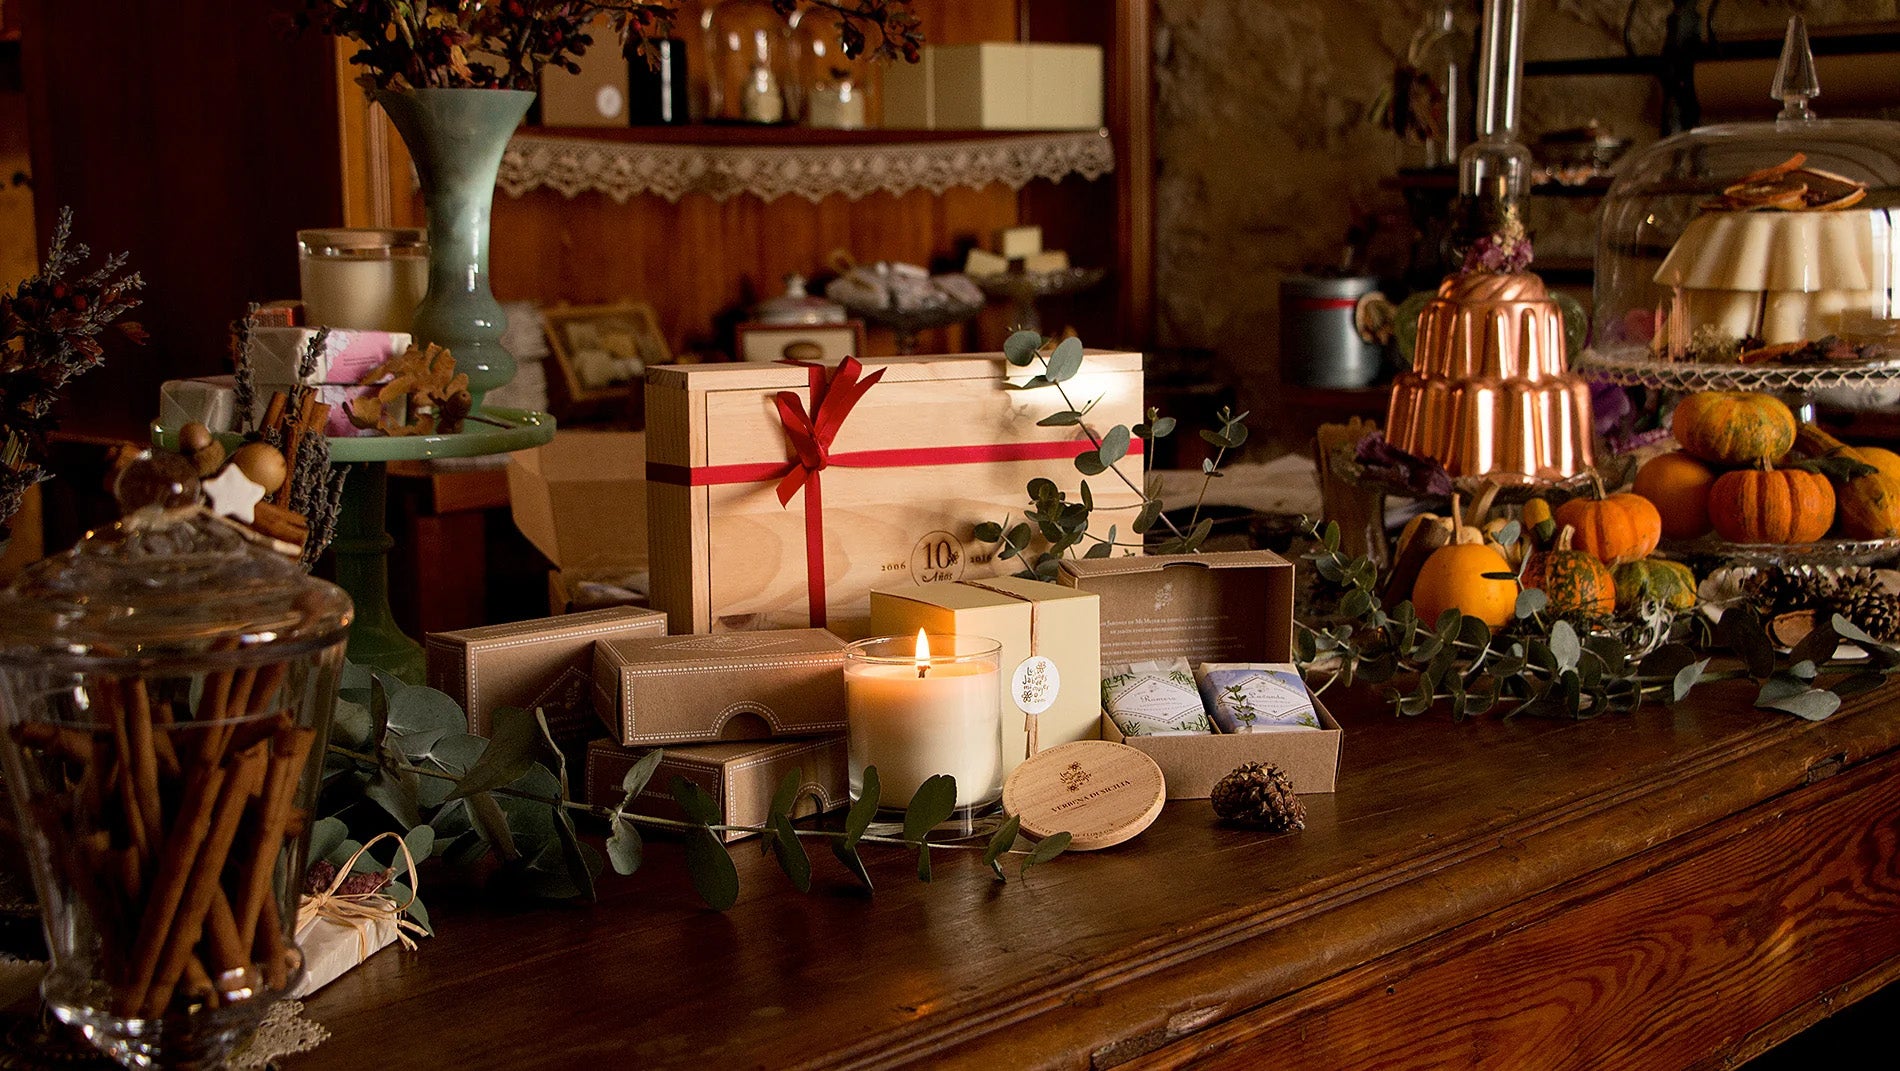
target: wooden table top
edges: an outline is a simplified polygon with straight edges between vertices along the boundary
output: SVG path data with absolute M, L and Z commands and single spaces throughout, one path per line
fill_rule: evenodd
M 370 1052 L 416 1068 L 625 1066 L 647 1068 L 1180 1066 L 1191 1048 L 1210 1066 L 1252 1066 L 1218 1057 L 1282 1010 L 1320 1036 L 1330 993 L 1408 994 L 1385 1010 L 1388 1032 L 1356 1025 L 1351 1045 L 1409 1053 L 1418 1036 L 1436 1036 L 1461 1066 L 1541 1066 L 1477 1061 L 1500 1023 L 1459 1017 L 1490 981 L 1465 970 L 1437 982 L 1418 950 L 1479 948 L 1544 916 L 1633 889 L 1641 912 L 1696 900 L 1691 887 L 1658 896 L 1646 881 L 1689 857 L 1714 859 L 1745 889 L 1767 889 L 1784 873 L 1880 857 L 1830 886 L 1828 911 L 1882 925 L 1804 938 L 1803 954 L 1756 964 L 1747 985 L 1801 991 L 1860 978 L 1848 1001 L 1900 970 L 1900 873 L 1892 862 L 1900 811 L 1882 786 L 1900 784 L 1900 713 L 1891 688 L 1851 698 L 1822 724 L 1751 709 L 1752 685 L 1707 685 L 1683 704 L 1587 721 L 1402 719 L 1363 697 L 1327 697 L 1346 732 L 1338 793 L 1307 797 L 1307 830 L 1278 838 L 1217 826 L 1205 801 L 1170 802 L 1149 832 L 1113 850 L 1064 856 L 1019 882 L 996 883 L 972 853 L 935 852 L 935 882 L 918 884 L 909 852 L 866 851 L 879 891 L 865 896 L 821 849 L 812 895 L 797 895 L 753 840 L 733 845 L 744 891 L 725 915 L 698 908 L 675 845 L 650 841 L 645 870 L 631 878 L 603 877 L 599 904 L 511 910 L 431 898 L 440 933 L 414 953 L 384 951 L 310 999 L 307 1012 L 335 1036 L 293 1068 L 356 1068 Z M 1682 1009 L 1698 1001 L 1726 1034 L 1683 1038 L 1697 1051 L 1763 1047 L 1799 1026 L 1780 1009 L 1730 1009 L 1734 970 L 1691 957 L 1650 979 L 1647 965 L 1704 942 L 1774 941 L 1775 927 L 1740 910 L 1734 919 L 1629 937 L 1614 931 L 1570 936 L 1486 970 L 1506 974 L 1517 960 L 1547 962 L 1579 949 L 1634 968 L 1607 986 L 1578 964 L 1581 988 L 1511 994 L 1528 1016 L 1511 1029 L 1532 1038 L 1567 1030 L 1550 1002 L 1607 1016 L 1633 1038 L 1624 1055 L 1668 1042 Z M 1821 792 L 1885 838 L 1836 842 L 1787 816 Z M 1430 1066 L 1415 1054 L 1349 1066 Z

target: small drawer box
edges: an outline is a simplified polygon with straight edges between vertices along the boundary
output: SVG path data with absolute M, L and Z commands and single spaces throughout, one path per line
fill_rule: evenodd
M 841 732 L 845 729 L 844 642 L 822 628 L 667 637 L 641 637 L 603 641 L 594 648 L 594 682 L 597 708 L 615 740 L 626 746 L 765 739 Z

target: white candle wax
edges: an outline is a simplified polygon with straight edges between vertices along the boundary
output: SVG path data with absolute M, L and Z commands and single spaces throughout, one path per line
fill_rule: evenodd
M 927 777 L 949 773 L 956 781 L 959 808 L 993 801 L 999 789 L 1001 770 L 1000 713 L 998 671 L 992 663 L 933 663 L 921 677 L 914 665 L 848 664 L 846 674 L 850 762 L 854 776 L 870 765 L 878 769 L 881 807 L 903 809 Z
M 395 250 L 391 254 L 303 256 L 300 263 L 301 293 L 308 325 L 347 329 L 409 332 L 418 306 L 428 289 L 428 262 L 420 250 Z

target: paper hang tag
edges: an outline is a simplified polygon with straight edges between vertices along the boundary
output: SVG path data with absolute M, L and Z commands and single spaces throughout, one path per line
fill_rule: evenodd
M 1039 715 L 1050 709 L 1057 700 L 1061 685 L 1060 673 L 1055 663 L 1047 657 L 1031 656 L 1020 663 L 1013 672 L 1011 685 L 1013 697 L 1017 705 L 1026 715 Z

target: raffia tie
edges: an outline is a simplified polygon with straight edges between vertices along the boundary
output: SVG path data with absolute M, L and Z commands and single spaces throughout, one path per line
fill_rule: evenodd
M 297 932 L 301 931 L 319 918 L 347 927 L 356 933 L 359 943 L 359 962 L 371 955 L 370 937 L 375 924 L 386 921 L 396 923 L 396 937 L 407 951 L 418 947 L 408 933 L 427 935 L 428 931 L 403 915 L 415 903 L 419 894 L 419 880 L 414 859 L 403 838 L 392 831 L 386 831 L 366 842 L 341 867 L 329 888 L 317 894 L 305 896 L 300 902 L 297 919 Z M 356 862 L 371 848 L 386 838 L 394 838 L 400 850 L 409 884 L 409 899 L 401 904 L 380 891 L 345 895 L 339 890 L 353 873 Z M 393 881 L 394 867 L 385 876 Z

